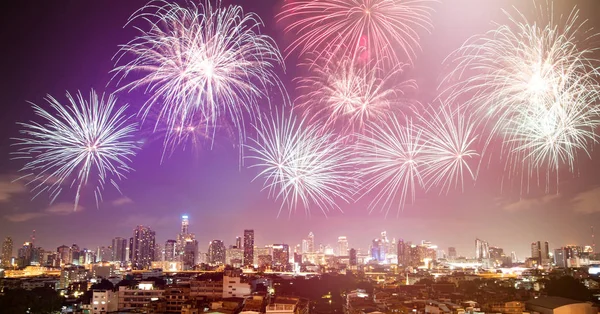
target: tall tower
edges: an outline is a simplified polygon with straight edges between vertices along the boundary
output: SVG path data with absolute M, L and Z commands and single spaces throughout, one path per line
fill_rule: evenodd
M 313 232 L 310 232 L 307 239 L 307 252 L 312 253 L 316 252 L 315 251 L 315 245 L 314 236 Z
M 11 237 L 6 237 L 3 243 L 2 248 L 2 256 L 1 254 L 2 265 L 6 267 L 10 266 L 11 259 L 13 255 L 13 241 Z
M 187 215 L 183 215 L 182 217 L 181 234 L 188 234 L 189 232 L 189 218 Z
M 591 230 L 592 246 L 592 252 L 595 253 L 596 253 L 595 247 L 595 243 L 594 230 L 593 226 L 591 226 Z
M 225 264 L 226 254 L 226 250 L 223 241 L 219 240 L 214 240 L 210 242 L 208 252 L 209 263 L 210 263 L 214 265 L 223 265 Z
M 122 262 L 120 263 L 126 262 L 126 250 L 128 243 L 127 239 L 121 237 L 117 237 L 112 240 L 112 261 L 117 262 Z
M 168 262 L 171 262 L 176 261 L 176 250 L 175 252 L 176 246 L 176 241 L 174 240 L 167 240 L 164 247 L 165 255 L 164 260 Z
M 242 247 L 242 238 L 238 236 L 235 241 L 236 245 L 235 243 L 236 248 L 241 249 Z
M 155 232 L 149 228 L 141 225 L 135 228 L 133 233 L 132 250 L 132 258 L 131 260 L 133 269 L 146 269 L 150 267 L 153 260 L 154 262 L 155 252 Z
M 339 237 L 338 238 L 338 255 L 341 256 L 347 256 L 348 254 L 348 242 L 346 237 L 345 236 L 341 236 Z
M 250 229 L 249 229 L 244 230 L 243 256 L 243 265 L 245 266 L 249 266 L 249 267 L 253 266 L 254 260 L 254 230 Z

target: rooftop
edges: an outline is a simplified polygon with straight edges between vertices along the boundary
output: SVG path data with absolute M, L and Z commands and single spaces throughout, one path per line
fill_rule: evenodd
M 571 304 L 575 304 L 586 303 L 586 302 L 565 298 L 560 297 L 548 296 L 546 297 L 541 297 L 527 301 L 526 305 L 536 306 L 548 309 L 554 309 Z

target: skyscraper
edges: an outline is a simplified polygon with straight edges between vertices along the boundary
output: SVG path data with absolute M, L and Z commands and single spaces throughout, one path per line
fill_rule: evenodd
M 31 265 L 32 259 L 34 252 L 33 242 L 25 242 L 21 248 L 19 248 L 18 253 L 18 263 L 20 267 L 24 267 L 30 265 Z
M 198 244 L 196 240 L 187 239 L 184 249 L 183 262 L 183 269 L 186 270 L 192 270 L 197 263 L 196 256 L 197 258 L 198 252 Z
M 224 244 L 223 241 L 219 240 L 214 240 L 210 242 L 208 250 L 208 255 L 209 263 L 215 265 L 221 265 L 225 264 L 226 254 L 226 249 Z
M 313 232 L 310 232 L 307 238 L 302 240 L 302 253 L 315 253 L 314 235 Z
M 347 256 L 348 254 L 348 242 L 346 237 L 345 236 L 341 236 L 339 237 L 338 238 L 338 255 L 341 256 Z
M 541 262 L 541 246 L 540 241 L 536 241 L 538 242 L 532 242 L 531 245 L 531 258 L 537 261 L 539 265 Z
M 455 247 L 449 247 L 448 250 L 448 259 L 453 260 L 457 258 L 457 254 L 456 249 Z
M 151 263 L 154 259 L 155 255 L 155 232 L 149 228 L 141 225 L 135 228 L 133 232 L 132 249 L 132 258 L 131 260 L 133 269 L 146 269 L 150 267 Z
M 378 262 L 384 262 L 386 258 L 385 248 L 385 244 L 382 240 L 382 239 L 377 238 L 379 239 L 375 239 L 372 241 L 371 252 L 371 256 L 372 260 L 374 260 Z
M 248 267 L 252 267 L 254 263 L 254 230 L 250 229 L 246 229 L 248 230 L 244 230 L 244 243 L 243 248 L 244 252 L 243 265 Z
M 170 262 L 176 261 L 176 250 L 175 252 L 176 246 L 176 240 L 167 240 L 165 243 L 165 248 L 164 246 L 165 254 L 165 261 Z
M 357 255 L 357 251 L 353 248 L 349 250 L 349 262 L 350 266 L 356 266 L 358 263 Z
M 1 257 L 2 263 L 1 265 L 6 267 L 10 266 L 12 255 L 13 257 L 13 241 L 11 237 L 6 237 L 3 242 L 2 249 L 2 253 Z
M 235 240 L 236 245 L 235 243 L 236 248 L 241 249 L 242 247 L 242 238 L 238 236 L 237 238 L 236 236 L 236 242 Z
M 285 244 L 274 244 L 273 247 L 273 265 L 275 266 L 279 266 L 283 268 L 287 268 L 289 265 L 289 245 Z
M 117 237 L 112 240 L 112 261 L 116 262 L 120 262 L 122 263 L 126 262 L 126 250 L 128 243 L 127 239 L 121 237 Z
M 181 215 L 181 228 L 180 232 L 177 237 L 176 254 L 176 260 L 183 261 L 183 257 L 185 249 L 186 243 L 190 240 L 195 240 L 195 235 L 189 232 L 189 215 Z
M 488 259 L 489 259 L 489 246 L 488 242 L 481 240 L 477 238 L 475 241 L 476 247 L 475 257 L 477 260 Z
M 407 266 L 408 264 L 408 253 L 406 249 L 406 247 L 403 240 L 401 239 L 400 239 L 397 244 L 397 250 L 398 264 L 402 266 Z
M 65 246 L 67 245 L 62 245 L 57 248 L 57 254 L 61 265 L 67 265 L 72 263 L 72 260 L 71 247 Z

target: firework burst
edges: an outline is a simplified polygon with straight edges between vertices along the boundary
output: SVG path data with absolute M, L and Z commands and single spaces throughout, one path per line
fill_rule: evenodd
M 107 180 L 118 189 L 115 179 L 123 179 L 125 174 L 131 170 L 129 165 L 138 148 L 133 137 L 136 126 L 125 113 L 126 106 L 115 108 L 116 99 L 112 95 L 101 98 L 92 90 L 87 101 L 80 92 L 74 97 L 68 93 L 66 95 L 69 105 L 63 105 L 50 95 L 46 99 L 52 110 L 47 110 L 33 103 L 34 112 L 43 122 L 20 123 L 22 137 L 14 139 L 18 148 L 15 159 L 22 159 L 27 161 L 21 170 L 25 174 L 22 178 L 29 180 L 29 184 L 33 186 L 32 191 L 38 195 L 43 192 L 49 192 L 52 203 L 65 187 L 76 187 L 75 209 L 79 202 L 81 189 L 89 185 L 93 187 L 97 204 L 101 198 L 101 193 Z
M 432 30 L 430 18 L 432 10 L 431 5 L 436 0 L 296 0 L 290 1 L 283 5 L 283 10 L 278 16 L 280 20 L 291 20 L 285 30 L 299 36 L 288 48 L 290 52 L 296 50 L 303 54 L 308 52 L 317 51 L 327 46 L 336 51 L 348 45 L 352 59 L 372 59 L 379 60 L 388 59 L 392 64 L 396 64 L 406 58 L 410 61 L 415 56 L 415 52 L 420 49 L 419 42 L 419 32 Z
M 447 104 L 442 104 L 436 109 L 430 107 L 420 119 L 420 125 L 424 140 L 422 155 L 424 167 L 423 174 L 426 179 L 427 188 L 440 187 L 442 191 L 448 192 L 450 188 L 457 188 L 464 189 L 465 174 L 475 181 L 475 175 L 470 166 L 469 161 L 479 156 L 474 147 L 478 136 L 475 131 L 475 125 L 470 116 L 466 115 L 459 109 L 453 109 Z
M 259 162 L 252 166 L 262 169 L 256 178 L 261 177 L 265 179 L 264 188 L 269 190 L 270 194 L 282 202 L 280 212 L 285 205 L 289 210 L 291 216 L 300 201 L 308 215 L 311 206 L 315 206 L 321 209 L 325 215 L 331 208 L 339 208 L 335 200 L 348 201 L 353 190 L 354 178 L 350 159 L 351 151 L 350 147 L 344 144 L 344 139 L 327 132 L 323 133 L 320 127 L 306 124 L 304 120 L 298 121 L 291 115 L 281 115 L 262 120 L 261 124 L 255 126 L 257 133 L 257 138 L 252 140 L 255 145 L 249 146 L 252 155 L 248 157 Z
M 296 106 L 302 109 L 312 122 L 319 121 L 327 129 L 337 125 L 349 133 L 357 132 L 362 133 L 367 123 L 371 121 L 384 119 L 391 113 L 398 112 L 412 106 L 414 102 L 403 97 L 408 91 L 416 89 L 416 82 L 412 80 L 403 80 L 401 76 L 405 65 L 401 64 L 386 72 L 381 69 L 378 63 L 358 63 L 354 59 L 347 57 L 336 58 L 328 55 L 322 55 L 304 64 L 310 74 L 298 80 L 300 95 L 296 101 Z
M 131 90 L 142 87 L 151 95 L 141 110 L 144 119 L 152 106 L 160 106 L 159 120 L 165 121 L 171 129 L 176 130 L 182 122 L 201 115 L 213 125 L 223 114 L 230 118 L 240 134 L 244 136 L 244 117 L 249 115 L 252 120 L 258 113 L 258 100 L 266 98 L 269 102 L 268 91 L 275 87 L 286 99 L 285 89 L 275 72 L 276 65 L 283 65 L 283 61 L 277 46 L 271 37 L 259 33 L 263 22 L 253 13 L 245 14 L 240 6 L 221 7 L 220 1 L 215 8 L 207 1 L 202 4 L 196 5 L 190 2 L 184 7 L 174 3 L 155 1 L 148 4 L 133 15 L 129 22 L 142 19 L 149 24 L 149 29 L 138 28 L 141 33 L 138 37 L 121 47 L 117 63 L 126 55 L 134 59 L 113 69 L 122 79 L 136 72 L 134 80 L 123 85 L 119 90 Z
M 398 214 L 407 201 L 414 202 L 416 191 L 424 186 L 424 181 L 422 173 L 425 162 L 422 155 L 423 146 L 422 133 L 413 123 L 411 118 L 405 118 L 402 124 L 394 115 L 384 122 L 376 124 L 370 124 L 367 129 L 367 135 L 360 134 L 355 153 L 357 163 L 361 169 L 362 182 L 361 197 L 367 194 L 375 194 L 369 206 L 371 212 L 378 206 L 388 214 L 390 209 L 394 204 L 398 204 Z
M 520 173 L 522 187 L 529 188 L 530 178 L 542 175 L 546 177 L 546 189 L 551 188 L 548 180 L 554 172 L 558 184 L 558 168 L 566 164 L 571 172 L 575 172 L 575 163 L 578 153 L 582 151 L 587 155 L 592 143 L 596 142 L 597 136 L 594 132 L 599 123 L 598 117 L 599 91 L 597 61 L 593 59 L 594 49 L 580 48 L 595 35 L 584 29 L 585 23 L 578 23 L 578 12 L 575 8 L 565 21 L 553 19 L 553 8 L 549 4 L 546 11 L 540 8 L 541 14 L 536 22 L 529 22 L 521 12 L 514 17 L 507 13 L 510 23 L 502 25 L 482 36 L 468 42 L 451 56 L 455 67 L 446 81 L 456 80 L 448 89 L 451 100 L 463 99 L 468 109 L 474 111 L 490 132 L 488 144 L 493 137 L 501 137 L 506 168 L 510 177 Z

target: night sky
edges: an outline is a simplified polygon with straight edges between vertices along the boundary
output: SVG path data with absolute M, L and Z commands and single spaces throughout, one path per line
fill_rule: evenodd
M 189 151 L 179 151 L 160 165 L 161 141 L 147 144 L 134 160 L 132 173 L 120 185 L 123 195 L 109 188 L 104 194 L 104 202 L 97 208 L 92 197 L 83 198 L 81 210 L 73 211 L 73 193 L 67 191 L 52 206 L 44 195 L 32 201 L 24 181 L 13 182 L 22 164 L 10 157 L 12 138 L 18 135 L 17 121 L 28 121 L 33 115 L 27 100 L 44 106 L 46 93 L 64 101 L 65 91 L 88 93 L 92 87 L 99 92 L 112 92 L 117 88 L 110 81 L 114 63 L 111 59 L 118 50 L 118 45 L 126 43 L 138 33 L 131 27 L 123 27 L 131 13 L 145 4 L 145 0 L 77 0 L 31 1 L 3 1 L 1 27 L 3 44 L 1 96 L 3 112 L 0 116 L 0 214 L 0 237 L 12 236 L 16 246 L 26 241 L 35 228 L 37 245 L 53 250 L 60 245 L 77 243 L 80 247 L 93 248 L 109 245 L 113 237 L 130 237 L 135 225 L 147 225 L 156 230 L 158 243 L 175 238 L 180 226 L 179 219 L 182 214 L 190 215 L 190 229 L 199 238 L 201 251 L 206 251 L 210 239 L 222 239 L 228 246 L 247 229 L 254 229 L 257 245 L 287 243 L 294 247 L 311 231 L 315 233 L 315 242 L 335 246 L 338 236 L 347 235 L 350 247 L 366 249 L 371 240 L 386 230 L 388 237 L 416 242 L 427 239 L 445 249 L 454 245 L 460 255 L 473 256 L 475 237 L 486 240 L 492 245 L 516 252 L 520 260 L 529 255 L 531 241 L 548 240 L 552 249 L 568 244 L 591 245 L 590 225 L 600 232 L 600 154 L 597 146 L 591 160 L 581 157 L 578 163 L 579 176 L 564 176 L 558 193 L 545 195 L 543 188 L 522 196 L 502 187 L 499 179 L 501 169 L 485 169 L 475 185 L 467 185 L 464 190 L 441 195 L 436 192 L 418 196 L 414 205 L 407 206 L 399 215 L 367 211 L 368 198 L 352 204 L 340 204 L 344 213 L 331 211 L 326 219 L 316 208 L 308 218 L 301 209 L 289 217 L 285 212 L 278 218 L 279 203 L 267 197 L 267 191 L 262 191 L 262 180 L 252 181 L 258 170 L 239 166 L 239 152 L 228 139 L 216 141 L 213 149 L 205 149 L 196 154 Z M 492 20 L 502 23 L 506 20 L 501 10 L 516 5 L 524 14 L 533 12 L 530 0 L 442 0 L 436 7 L 433 16 L 434 31 L 431 35 L 424 34 L 421 44 L 423 49 L 409 75 L 417 80 L 420 87 L 417 97 L 424 102 L 435 96 L 445 57 L 469 37 L 492 29 Z M 282 34 L 283 25 L 275 21 L 274 16 L 280 8 L 281 0 L 223 0 L 224 4 L 241 4 L 245 10 L 257 12 L 266 24 L 265 32 L 273 36 L 282 50 L 289 42 L 289 35 Z M 581 19 L 590 19 L 588 25 L 600 29 L 600 21 L 594 20 L 600 10 L 600 2 L 596 0 L 559 1 L 555 9 L 568 14 L 575 3 L 579 6 Z M 298 57 L 292 54 L 286 61 L 286 73 L 281 76 L 291 96 L 295 98 L 293 78 L 297 73 Z M 119 94 L 119 101 L 138 109 L 146 97 L 135 92 Z

